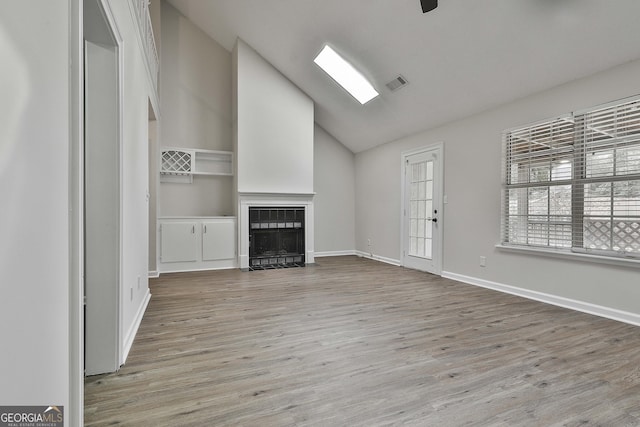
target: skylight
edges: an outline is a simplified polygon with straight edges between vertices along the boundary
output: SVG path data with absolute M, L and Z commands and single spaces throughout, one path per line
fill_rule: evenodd
M 379 95 L 370 82 L 357 70 L 348 62 L 327 45 L 326 45 L 313 61 L 320 67 L 341 86 L 362 104 L 364 104 Z

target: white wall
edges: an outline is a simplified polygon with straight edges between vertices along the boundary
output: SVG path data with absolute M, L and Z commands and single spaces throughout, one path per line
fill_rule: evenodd
M 248 45 L 239 39 L 234 49 L 237 72 L 235 79 L 237 94 L 236 110 L 237 124 L 237 183 L 239 192 L 294 193 L 313 193 L 313 130 L 314 110 L 313 101 L 288 80 Z
M 231 95 L 231 54 L 188 20 L 167 2 L 162 1 L 161 17 L 160 84 L 162 111 L 161 132 L 162 146 L 231 151 L 233 147 L 232 140 Z M 159 216 L 209 216 L 230 215 L 234 213 L 233 182 L 232 177 L 214 176 L 195 176 L 192 184 L 161 183 Z
M 72 310 L 69 303 L 71 291 L 70 255 L 69 191 L 70 187 L 71 95 L 70 61 L 77 55 L 70 42 L 72 32 L 77 32 L 78 19 L 70 19 L 70 11 L 75 9 L 72 1 L 23 0 L 5 0 L 0 3 L 0 152 L 0 336 L 2 342 L 0 354 L 0 402 L 4 405 L 64 405 L 66 416 L 70 410 L 70 350 L 71 342 L 69 321 Z
M 316 194 L 314 198 L 315 231 L 315 249 L 316 255 L 345 252 L 351 252 L 355 250 L 355 155 L 338 141 L 316 124 L 314 130 L 314 187 Z
M 445 194 L 449 197 L 444 212 L 444 271 L 545 293 L 633 313 L 640 314 L 640 288 L 638 284 L 638 269 L 564 260 L 499 251 L 495 247 L 500 238 L 501 133 L 505 129 L 640 93 L 640 61 L 635 61 L 503 106 L 499 108 L 369 150 L 356 155 L 356 245 L 358 250 L 365 250 L 367 237 L 372 239 L 374 254 L 400 260 L 400 153 L 405 150 L 444 141 Z M 479 256 L 487 256 L 487 266 L 483 268 L 479 266 Z

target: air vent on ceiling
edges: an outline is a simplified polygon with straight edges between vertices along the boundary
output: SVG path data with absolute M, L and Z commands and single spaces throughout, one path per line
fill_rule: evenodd
M 403 87 L 408 84 L 408 81 L 402 76 L 400 75 L 395 78 L 386 84 L 387 88 L 392 91 L 395 91 Z

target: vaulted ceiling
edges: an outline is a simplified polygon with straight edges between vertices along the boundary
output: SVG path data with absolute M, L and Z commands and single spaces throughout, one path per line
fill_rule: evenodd
M 640 0 L 441 0 L 437 9 L 423 15 L 419 0 L 169 0 L 173 5 L 195 24 L 228 50 L 232 50 L 236 38 L 240 37 L 315 101 L 316 122 L 351 150 L 357 152 L 488 109 L 620 64 L 640 58 Z M 363 106 L 334 83 L 312 60 L 327 42 L 360 69 L 373 83 L 381 95 Z M 393 93 L 384 85 L 399 75 L 404 76 L 410 83 Z

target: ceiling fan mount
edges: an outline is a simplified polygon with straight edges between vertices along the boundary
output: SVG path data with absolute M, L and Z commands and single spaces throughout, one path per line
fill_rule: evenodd
M 430 11 L 434 9 L 438 6 L 438 1 L 436 0 L 421 0 L 421 5 L 423 13 L 429 12 Z

